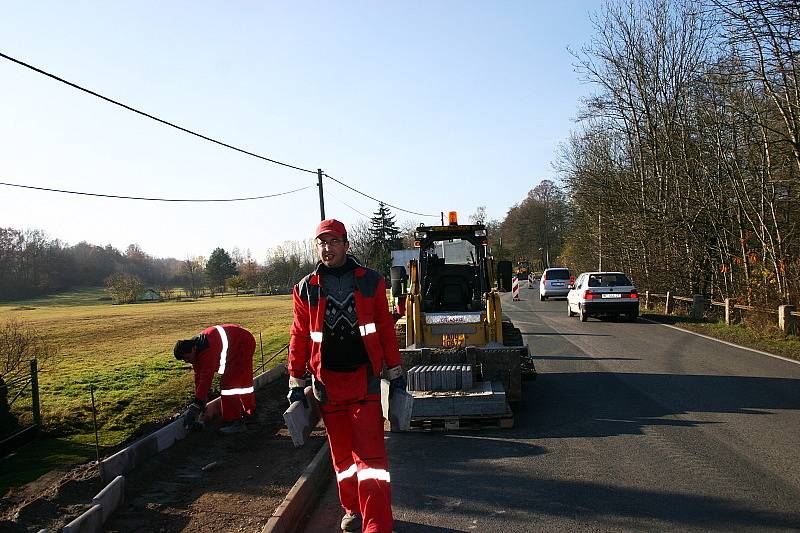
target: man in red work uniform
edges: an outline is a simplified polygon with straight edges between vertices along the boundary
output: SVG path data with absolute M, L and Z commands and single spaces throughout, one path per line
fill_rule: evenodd
M 315 271 L 303 278 L 293 289 L 294 314 L 289 351 L 289 402 L 301 401 L 306 404 L 304 393 L 306 372 L 310 372 L 315 396 L 319 401 L 329 440 L 341 504 L 345 512 L 341 525 L 343 531 L 362 531 L 366 533 L 391 533 L 393 527 L 390 480 L 385 446 L 380 395 L 380 378 L 382 371 L 393 389 L 406 387 L 392 317 L 389 311 L 384 278 L 378 272 L 362 266 L 348 253 L 349 245 L 345 226 L 334 218 L 322 221 L 317 227 L 315 243 L 320 260 Z
M 245 417 L 251 417 L 255 409 L 255 398 L 253 384 L 253 356 L 256 345 L 253 335 L 241 326 L 230 324 L 223 324 L 207 328 L 191 339 L 177 341 L 174 350 L 174 356 L 193 365 L 195 381 L 195 398 L 184 416 L 185 425 L 190 429 L 195 428 L 197 419 L 204 409 L 215 372 L 221 374 L 220 385 L 222 418 L 227 424 L 218 430 L 224 435 L 246 431 Z

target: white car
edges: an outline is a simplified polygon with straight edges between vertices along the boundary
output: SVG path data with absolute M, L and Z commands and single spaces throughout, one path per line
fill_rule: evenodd
M 639 314 L 639 302 L 637 289 L 626 275 L 621 272 L 587 272 L 581 274 L 575 281 L 574 285 L 567 295 L 567 315 L 571 317 L 577 314 L 582 322 L 586 321 L 589 316 L 605 315 L 626 316 L 629 321 L 635 321 Z
M 566 296 L 569 292 L 572 279 L 570 272 L 567 268 L 547 268 L 542 274 L 539 285 L 539 292 L 540 300 L 543 301 L 554 296 Z

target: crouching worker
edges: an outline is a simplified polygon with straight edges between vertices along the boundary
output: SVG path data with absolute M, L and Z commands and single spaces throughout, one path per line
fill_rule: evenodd
M 255 399 L 253 383 L 253 357 L 256 345 L 253 335 L 247 330 L 238 325 L 224 324 L 207 328 L 191 339 L 177 341 L 174 350 L 175 358 L 193 364 L 196 397 L 184 415 L 184 425 L 189 429 L 197 429 L 203 427 L 199 420 L 204 409 L 215 372 L 220 374 L 221 410 L 225 425 L 218 430 L 223 435 L 232 434 L 246 431 L 245 421 L 252 417 L 255 409 Z
M 383 371 L 393 387 L 405 388 L 393 319 L 389 312 L 384 279 L 378 272 L 361 266 L 354 257 L 347 254 L 349 246 L 345 227 L 340 221 L 323 220 L 316 229 L 316 248 L 320 261 L 315 270 L 300 281 L 293 290 L 294 313 L 288 359 L 289 381 L 289 403 L 306 402 L 304 376 L 308 370 L 312 375 L 314 395 L 319 400 L 321 413 L 327 431 L 341 506 L 345 513 L 340 526 L 343 531 L 362 531 L 366 533 L 391 533 L 393 525 L 390 478 L 384 439 L 384 426 L 380 398 L 380 376 Z

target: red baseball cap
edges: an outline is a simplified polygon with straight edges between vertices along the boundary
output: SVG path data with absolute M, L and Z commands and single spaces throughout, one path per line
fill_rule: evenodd
M 315 237 L 318 238 L 321 234 L 329 233 L 343 240 L 347 240 L 347 232 L 343 223 L 335 219 L 328 219 L 321 221 L 317 227 Z

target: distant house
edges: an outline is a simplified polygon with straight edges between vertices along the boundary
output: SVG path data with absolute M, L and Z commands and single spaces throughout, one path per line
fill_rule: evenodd
M 138 301 L 150 302 L 157 301 L 161 301 L 162 298 L 159 292 L 153 289 L 147 289 L 139 296 Z

